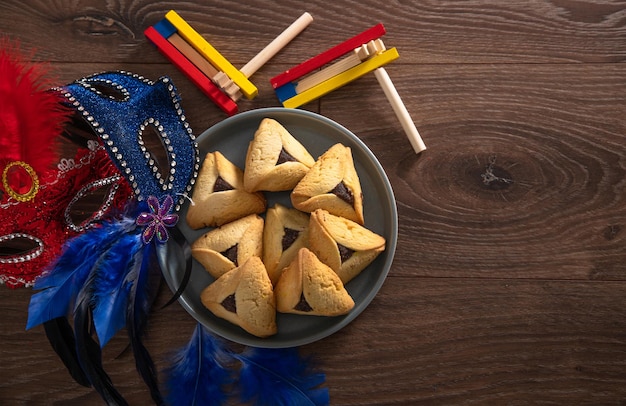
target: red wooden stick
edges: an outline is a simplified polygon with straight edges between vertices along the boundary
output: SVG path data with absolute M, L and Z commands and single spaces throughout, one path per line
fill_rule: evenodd
M 370 41 L 380 37 L 387 32 L 382 24 L 377 24 L 371 28 L 324 52 L 315 56 L 296 66 L 274 77 L 270 81 L 274 89 L 279 87 L 313 71 L 318 68 L 328 63 Z
M 166 58 L 180 70 L 206 95 L 219 107 L 228 115 L 235 115 L 238 111 L 238 106 L 224 93 L 192 63 L 182 54 L 153 27 L 151 26 L 144 31 L 144 35 L 149 39 Z

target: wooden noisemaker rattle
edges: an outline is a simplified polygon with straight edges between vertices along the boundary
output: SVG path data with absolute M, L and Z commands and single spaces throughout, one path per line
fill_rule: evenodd
M 380 37 L 386 33 L 383 24 L 379 24 L 276 76 L 270 80 L 278 98 L 284 107 L 296 108 L 325 95 L 357 79 L 370 72 L 374 71 L 375 75 L 403 128 L 415 152 L 419 153 L 426 149 L 425 145 L 396 89 L 383 66 L 400 57 L 396 48 L 386 49 Z
M 170 10 L 161 21 L 145 30 L 146 37 L 176 66 L 217 105 L 229 115 L 235 114 L 238 110 L 236 103 L 243 94 L 249 99 L 255 98 L 259 90 L 248 78 L 252 75 L 302 31 L 313 20 L 309 12 L 302 15 L 261 51 L 240 70 L 236 68 L 207 41 L 173 10 Z

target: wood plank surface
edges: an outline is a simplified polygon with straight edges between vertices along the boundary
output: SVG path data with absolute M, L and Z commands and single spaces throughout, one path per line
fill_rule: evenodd
M 122 68 L 154 79 L 168 74 L 180 90 L 186 115 L 196 135 L 224 119 L 224 115 L 146 41 L 142 32 L 173 8 L 237 66 L 241 67 L 304 11 L 312 13 L 314 23 L 251 78 L 259 88 L 259 97 L 239 102 L 241 111 L 280 105 L 269 84 L 269 78 L 381 21 L 386 26 L 385 45 L 397 47 L 401 57 L 386 68 L 429 149 L 415 156 L 373 74 L 365 77 L 302 108 L 323 114 L 352 130 L 378 157 L 393 186 L 399 214 L 398 247 L 389 277 L 369 307 L 352 323 L 332 336 L 301 348 L 302 353 L 311 355 L 325 372 L 332 405 L 527 405 L 618 405 L 626 403 L 626 11 L 626 2 L 605 0 L 457 1 L 308 1 L 211 1 L 177 2 L 69 0 L 5 0 L 0 3 L 0 34 L 19 39 L 24 49 L 33 50 L 33 60 L 49 61 L 57 85 L 97 72 Z M 30 289 L 11 289 L 0 285 L 0 405 L 95 405 L 103 403 L 94 391 L 75 384 L 49 346 L 41 326 L 25 332 Z M 150 320 L 147 345 L 160 367 L 171 350 L 186 343 L 195 321 L 178 305 L 155 311 Z M 104 364 L 116 385 L 132 405 L 153 404 L 136 370 L 123 333 L 106 346 Z M 166 303 L 171 292 L 162 285 L 156 305 Z

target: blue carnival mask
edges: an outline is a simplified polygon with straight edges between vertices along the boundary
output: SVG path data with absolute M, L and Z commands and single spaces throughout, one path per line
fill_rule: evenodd
M 186 195 L 192 190 L 199 167 L 199 156 L 198 147 L 191 129 L 185 119 L 176 88 L 168 77 L 163 77 L 154 82 L 136 74 L 122 71 L 97 74 L 80 79 L 60 89 L 73 108 L 79 113 L 103 142 L 111 159 L 128 181 L 138 200 L 146 200 L 150 196 L 156 196 L 160 202 L 168 195 L 173 197 L 176 203 L 174 210 L 178 211 Z M 166 168 L 161 168 L 146 145 L 146 138 L 157 133 L 165 150 L 167 158 Z M 164 176 L 160 169 L 165 169 Z

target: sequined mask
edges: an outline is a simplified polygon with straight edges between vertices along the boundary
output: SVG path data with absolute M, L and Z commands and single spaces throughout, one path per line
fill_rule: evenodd
M 62 88 L 63 94 L 71 105 L 82 115 L 93 130 L 103 141 L 112 160 L 131 185 L 138 200 L 144 200 L 153 195 L 161 200 L 167 195 L 176 196 L 176 211 L 180 208 L 186 194 L 190 192 L 193 186 L 199 166 L 199 156 L 195 139 L 191 129 L 185 119 L 175 87 L 167 77 L 160 78 L 156 83 L 141 76 L 127 72 L 109 72 L 86 77 Z M 150 131 L 155 132 L 160 137 L 167 159 L 167 169 L 165 177 L 160 171 L 155 156 L 147 149 L 144 134 Z
M 0 224 L 0 245 L 21 242 L 22 248 L 9 255 L 0 255 L 0 280 L 10 287 L 30 286 L 60 252 L 65 241 L 110 216 L 120 212 L 132 197 L 141 202 L 155 196 L 160 202 L 170 195 L 174 202 L 173 210 L 178 211 L 185 197 L 192 189 L 199 167 L 199 156 L 194 136 L 184 116 L 176 90 L 169 78 L 164 77 L 155 82 L 128 72 L 105 72 L 80 79 L 57 89 L 85 126 L 90 130 L 91 140 L 83 139 L 87 148 L 81 149 L 75 158 L 61 162 L 56 177 L 50 182 L 39 185 L 29 198 L 20 200 L 20 195 L 3 197 L 0 207 L 0 214 L 4 219 Z M 78 200 L 97 189 L 106 189 L 105 197 L 99 209 L 77 225 L 69 213 Z M 163 148 L 164 161 L 159 162 L 146 140 L 149 134 L 156 134 Z
M 0 204 L 0 245 L 5 253 L 0 258 L 0 280 L 10 287 L 30 286 L 60 252 L 66 240 L 94 226 L 107 215 L 122 209 L 132 195 L 131 190 L 124 178 L 110 160 L 104 148 L 95 141 L 90 141 L 87 148 L 81 148 L 73 158 L 61 160 L 51 178 L 42 180 L 27 199 L 18 199 L 6 194 Z M 76 221 L 71 214 L 73 209 L 82 198 L 99 190 L 104 190 L 104 199 L 98 209 L 81 221 Z

